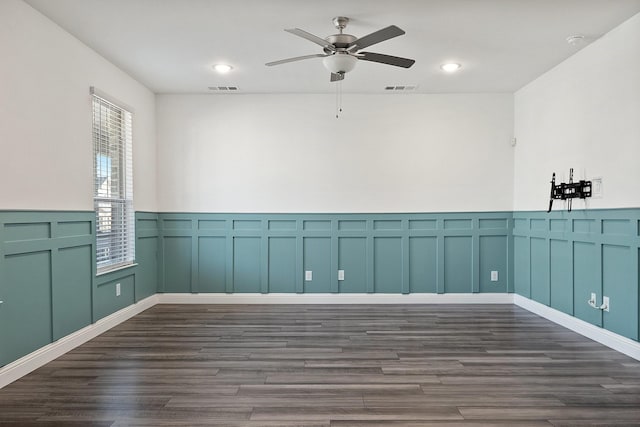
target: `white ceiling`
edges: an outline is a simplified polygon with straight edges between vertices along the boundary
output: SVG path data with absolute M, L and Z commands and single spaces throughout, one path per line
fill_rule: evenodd
M 266 62 L 301 55 L 321 53 L 321 47 L 282 30 L 297 27 L 322 37 L 336 33 L 331 20 L 336 15 L 348 16 L 351 21 L 345 32 L 360 37 L 392 24 L 404 29 L 407 34 L 365 49 L 369 51 L 416 59 L 415 65 L 408 69 L 362 61 L 346 77 L 342 87 L 345 92 L 380 93 L 386 85 L 416 84 L 422 93 L 513 92 L 640 11 L 640 0 L 280 0 L 24 0 L 99 53 L 157 93 L 207 93 L 209 86 L 238 86 L 242 93 L 333 93 L 334 87 L 319 58 L 271 67 L 264 66 Z M 444 74 L 438 67 L 446 61 L 460 62 L 464 67 L 456 74 Z M 232 64 L 235 70 L 225 76 L 213 72 L 210 65 L 221 62 Z M 571 46 L 564 40 L 574 34 L 584 34 L 588 41 L 580 47 Z

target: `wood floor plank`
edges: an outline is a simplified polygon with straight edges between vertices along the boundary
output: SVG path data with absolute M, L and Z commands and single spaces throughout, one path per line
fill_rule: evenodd
M 69 426 L 228 426 L 233 427 L 312 426 L 316 427 L 379 426 L 403 427 L 456 426 L 506 426 L 521 427 L 607 425 L 640 426 L 640 363 L 517 307 L 499 305 L 158 305 L 123 323 L 0 390 L 0 425 L 46 427 Z

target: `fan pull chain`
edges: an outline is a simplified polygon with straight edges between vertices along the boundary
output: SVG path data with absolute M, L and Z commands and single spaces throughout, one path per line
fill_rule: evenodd
M 338 81 L 337 83 L 336 81 L 336 118 L 339 118 L 339 115 L 342 111 L 342 81 Z

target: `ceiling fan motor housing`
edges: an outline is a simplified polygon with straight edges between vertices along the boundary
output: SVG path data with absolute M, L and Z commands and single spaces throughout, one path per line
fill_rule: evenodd
M 333 45 L 336 49 L 338 51 L 347 49 L 350 43 L 351 43 L 358 39 L 354 36 L 349 34 L 335 34 L 329 36 L 325 38 L 326 41 Z M 332 51 L 324 47 L 324 53 L 332 53 Z

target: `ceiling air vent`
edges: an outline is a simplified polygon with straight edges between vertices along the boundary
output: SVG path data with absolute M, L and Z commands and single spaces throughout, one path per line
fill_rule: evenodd
M 236 92 L 240 89 L 236 86 L 211 86 L 207 88 L 211 91 L 220 92 Z
M 417 89 L 417 85 L 413 84 L 415 85 L 395 85 L 385 86 L 384 90 L 388 92 L 409 92 L 414 91 Z

